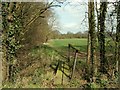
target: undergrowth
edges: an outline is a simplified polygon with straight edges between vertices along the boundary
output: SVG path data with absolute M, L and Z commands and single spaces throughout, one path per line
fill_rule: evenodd
M 69 71 L 69 66 L 73 67 L 72 66 L 73 62 L 71 60 L 71 62 L 68 66 L 66 59 L 65 59 L 57 52 L 52 48 L 46 45 L 42 45 L 44 46 L 37 46 L 33 48 L 29 51 L 28 57 L 30 58 L 29 61 L 31 60 L 32 61 L 30 65 L 23 69 L 18 71 L 18 73 L 16 77 L 16 81 L 14 83 L 4 82 L 3 84 L 3 88 L 42 88 L 40 87 L 47 88 L 67 88 L 71 87 L 84 88 L 98 88 L 117 87 L 118 74 L 116 72 L 116 76 L 112 83 L 110 78 L 110 80 L 109 80 L 107 75 L 102 75 L 98 72 L 96 76 L 96 82 L 90 82 L 89 77 L 90 74 L 89 65 L 87 65 L 85 59 L 78 59 L 77 62 L 75 72 L 73 78 L 70 80 L 66 75 L 68 75 L 68 76 L 71 75 L 71 71 Z M 64 77 L 63 84 L 61 83 L 62 77 L 62 63 L 58 70 L 55 76 L 54 71 L 58 63 L 59 62 L 63 63 L 65 61 L 64 71 L 65 71 Z

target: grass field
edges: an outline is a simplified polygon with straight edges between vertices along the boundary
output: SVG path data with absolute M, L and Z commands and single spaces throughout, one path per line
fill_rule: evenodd
M 86 70 L 84 69 L 90 66 L 86 64 L 86 56 L 81 56 L 81 55 L 77 57 L 76 65 L 75 70 L 73 77 L 74 78 L 70 81 L 68 76 L 70 76 L 72 71 L 69 69 L 73 64 L 74 59 L 73 57 L 72 59 L 73 55 L 71 55 L 71 61 L 68 65 L 67 59 L 69 58 L 66 58 L 68 54 L 68 44 L 72 44 L 75 48 L 78 48 L 81 52 L 85 52 L 86 54 L 87 48 L 87 39 L 86 39 L 80 38 L 82 39 L 54 39 L 50 40 L 44 45 L 39 46 L 31 48 L 30 52 L 29 50 L 28 60 L 28 62 L 26 58 L 26 63 L 24 60 L 23 64 L 30 62 L 32 63 L 28 65 L 27 64 L 26 68 L 22 68 L 24 69 L 18 72 L 20 72 L 18 75 L 20 76 L 20 80 L 19 77 L 17 78 L 18 82 L 14 85 L 11 83 L 5 83 L 3 87 L 5 88 L 9 88 L 16 87 L 23 88 L 30 87 L 35 88 L 39 88 L 44 87 L 49 88 L 53 87 L 54 88 L 61 88 L 78 87 L 89 84 L 84 78 L 88 77 L 89 73 L 89 69 L 88 72 L 88 74 L 84 74 L 86 73 L 82 71 Z M 98 88 L 104 84 L 105 83 L 101 84 L 102 81 L 99 82 L 101 83 L 94 83 L 93 85 Z M 55 71 L 59 61 L 60 64 L 58 65 L 60 65 L 57 71 L 56 75 L 53 74 Z M 109 49 L 112 50 L 113 48 L 107 46 L 107 51 L 106 51 L 107 53 Z M 61 84 L 62 80 L 62 75 L 64 75 L 63 85 Z M 64 66 L 62 65 L 63 61 L 65 63 Z M 64 69 L 64 73 L 62 73 L 63 67 Z M 97 85 L 99 86 L 96 86 Z
M 62 49 L 67 49 L 69 43 L 70 44 L 71 44 L 75 47 L 81 51 L 86 52 L 87 44 L 87 39 L 84 38 L 80 39 L 72 38 L 74 39 L 53 39 L 48 42 L 50 45 L 51 46 L 55 48 L 58 48 L 64 50 Z
M 71 44 L 75 46 L 82 46 L 87 45 L 87 39 L 53 39 L 49 41 L 49 43 L 56 47 L 67 46 L 69 45 L 67 44 Z

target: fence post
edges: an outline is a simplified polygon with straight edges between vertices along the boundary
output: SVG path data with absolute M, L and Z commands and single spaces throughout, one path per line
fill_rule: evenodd
M 63 86 L 64 75 L 63 71 L 64 73 L 64 61 L 62 64 L 63 73 L 62 71 L 62 79 L 61 83 Z
M 70 61 L 70 44 L 68 44 L 68 64 Z
M 78 50 L 76 50 L 74 58 L 74 64 L 72 70 L 71 79 L 72 79 L 75 69 L 77 57 L 78 55 Z
M 55 76 L 59 67 L 60 62 L 59 61 L 55 69 L 54 74 Z

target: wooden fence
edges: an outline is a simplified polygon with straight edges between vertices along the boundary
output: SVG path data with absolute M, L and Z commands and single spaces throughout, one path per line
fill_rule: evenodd
M 79 50 L 70 44 L 68 44 L 68 63 L 72 62 L 71 61 L 71 50 L 69 49 L 73 49 L 75 51 L 72 52 L 72 56 L 74 60 L 72 68 L 72 72 L 70 77 L 72 77 L 69 79 L 73 79 L 72 78 L 74 74 L 77 60 L 78 56 L 78 53 L 81 53 L 80 50 Z
M 80 52 L 81 51 L 74 47 L 73 45 L 70 44 L 68 44 L 68 52 L 67 53 L 68 53 L 68 56 L 67 56 L 67 62 L 68 62 L 68 65 L 69 65 L 69 63 L 71 63 L 71 60 L 73 60 L 72 68 L 71 66 L 69 66 L 70 67 L 69 70 L 72 70 L 70 71 L 71 73 L 69 77 L 69 79 L 72 79 L 72 77 L 74 76 L 75 68 L 76 67 L 76 62 L 77 62 L 78 54 L 85 54 L 86 53 Z M 64 72 L 64 66 L 65 66 L 65 63 L 63 62 L 61 63 L 61 62 L 58 62 L 57 66 L 56 66 L 55 72 L 54 72 L 55 75 L 57 73 L 57 70 L 58 70 L 59 66 L 62 66 L 63 67 L 62 70 Z M 62 73 L 62 80 L 61 80 L 61 84 L 63 84 L 63 75 L 64 73 Z M 71 53 L 73 54 L 71 55 Z M 71 58 L 71 56 L 73 57 Z M 71 50 L 71 49 L 73 49 Z M 73 50 L 73 51 L 72 51 Z M 66 59 L 66 58 L 65 58 Z

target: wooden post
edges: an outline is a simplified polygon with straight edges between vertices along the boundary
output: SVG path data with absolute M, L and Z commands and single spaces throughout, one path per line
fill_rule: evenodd
M 68 44 L 68 64 L 70 61 L 70 44 Z
M 63 69 L 62 67 L 63 70 L 62 75 L 62 79 L 61 83 L 63 86 L 64 75 L 63 71 L 64 73 L 64 61 L 62 64 Z
M 76 50 L 74 58 L 74 63 L 72 71 L 71 78 L 72 79 L 75 69 L 77 57 L 78 55 L 78 50 Z
M 54 72 L 54 75 L 56 75 L 60 62 L 58 60 L 58 63 Z

